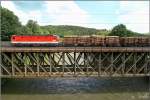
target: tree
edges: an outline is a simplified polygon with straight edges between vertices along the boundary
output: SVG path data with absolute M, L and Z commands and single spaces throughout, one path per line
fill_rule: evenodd
M 44 35 L 48 35 L 49 33 L 49 31 L 45 29 L 42 29 Z
M 26 25 L 26 27 L 27 27 L 31 30 L 31 34 L 40 34 L 41 32 L 41 31 L 40 27 L 36 21 L 30 20 L 29 20 Z
M 119 36 L 127 36 L 127 30 L 125 25 L 121 24 L 120 24 L 116 26 L 115 26 L 110 33 L 110 35 Z
M 22 26 L 21 29 L 20 33 L 17 34 L 21 35 L 19 34 L 26 35 L 31 35 L 32 34 L 31 29 L 25 26 Z
M 8 10 L 9 9 L 3 8 L 1 6 L 0 10 L 1 8 L 1 39 L 6 41 L 7 39 L 7 41 L 10 40 L 11 35 L 18 33 L 18 31 L 20 31 L 21 26 L 21 22 L 20 24 L 18 17 L 16 15 L 15 16 L 13 12 Z
M 120 24 L 116 26 L 112 29 L 112 30 L 109 35 L 120 36 L 139 36 L 140 34 L 127 29 L 125 25 L 121 24 Z

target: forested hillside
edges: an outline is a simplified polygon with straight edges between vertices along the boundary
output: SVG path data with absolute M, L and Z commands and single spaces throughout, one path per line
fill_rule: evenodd
M 94 34 L 105 35 L 109 33 L 110 32 L 105 29 L 102 29 L 100 30 L 92 28 L 88 28 L 77 26 L 62 25 L 55 26 L 49 25 L 47 26 L 41 26 L 41 28 L 44 34 L 46 33 L 47 34 L 51 34 L 66 35 L 93 35 Z

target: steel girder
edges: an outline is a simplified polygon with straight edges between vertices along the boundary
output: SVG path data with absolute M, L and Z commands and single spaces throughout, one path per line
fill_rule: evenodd
M 142 75 L 146 76 L 150 76 L 150 52 L 55 52 L 26 52 L 2 52 L 1 55 L 1 60 L 0 64 L 1 68 L 1 77 L 43 77 L 62 76 L 142 76 Z

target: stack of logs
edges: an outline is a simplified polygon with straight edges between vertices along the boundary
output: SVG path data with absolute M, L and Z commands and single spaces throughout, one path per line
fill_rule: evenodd
M 117 46 L 115 47 L 120 46 L 127 47 L 134 46 L 138 46 L 136 47 L 141 46 L 139 47 L 144 46 L 150 46 L 150 37 L 126 37 L 110 36 L 67 36 L 69 37 L 64 37 L 64 38 L 63 42 L 65 46 L 98 46 L 109 47 L 113 46 L 111 47 Z
M 81 37 L 77 37 L 76 41 L 76 45 L 79 46 L 91 46 L 91 40 L 90 36 L 79 36 Z
M 103 36 L 92 36 L 91 39 L 91 45 L 94 46 L 106 46 L 105 43 L 105 37 Z
M 119 36 L 106 36 L 105 40 L 106 46 L 120 46 L 120 40 Z
M 64 37 L 63 41 L 64 45 L 68 46 L 72 46 L 74 44 L 75 40 L 76 37 L 74 36 L 68 36 Z
M 139 47 L 144 46 L 150 46 L 150 38 L 148 37 L 122 37 L 120 40 L 120 44 L 121 42 L 122 46 L 141 46 Z

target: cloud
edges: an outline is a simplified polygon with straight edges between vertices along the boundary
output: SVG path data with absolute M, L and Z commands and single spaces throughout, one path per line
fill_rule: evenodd
M 31 19 L 36 21 L 40 21 L 42 18 L 43 17 L 41 11 L 39 10 L 32 10 L 34 11 L 29 11 L 28 15 L 28 19 Z
M 87 22 L 88 22 L 89 18 L 88 20 L 89 16 L 88 13 L 82 9 L 73 1 L 45 1 L 45 4 L 47 16 L 44 17 L 49 17 L 53 19 L 51 22 L 53 24 L 57 24 L 61 25 L 59 24 L 66 25 L 82 25 L 82 27 L 84 23 L 84 27 Z
M 116 12 L 119 14 L 118 18 L 120 22 L 121 23 L 125 23 L 125 24 L 127 27 L 128 28 L 131 30 L 135 31 L 136 32 L 140 32 L 144 33 L 145 32 L 149 32 L 149 4 L 148 2 L 140 1 L 120 1 L 120 7 L 119 11 Z
M 3 7 L 9 9 L 9 10 L 14 12 L 14 14 L 18 16 L 21 22 L 23 23 L 27 22 L 24 20 L 27 19 L 27 14 L 23 12 L 22 11 L 17 9 L 15 5 L 12 1 L 1 1 L 2 8 Z
M 26 24 L 29 19 L 35 20 L 36 21 L 41 25 L 75 25 L 88 27 L 101 28 L 105 28 L 110 29 L 116 25 L 117 24 L 107 24 L 109 20 L 105 19 L 106 20 L 102 20 L 105 18 L 100 16 L 99 15 L 98 20 L 92 18 L 96 18 L 98 17 L 88 14 L 91 12 L 88 12 L 81 8 L 79 7 L 81 6 L 77 5 L 75 1 L 44 1 L 41 4 L 43 8 L 37 9 L 39 8 L 32 10 L 34 9 L 28 9 L 27 6 L 22 6 L 27 10 L 21 10 L 19 5 L 14 4 L 14 2 L 12 1 L 1 1 L 2 8 L 3 7 L 4 7 L 14 12 L 14 14 L 18 16 L 23 25 Z M 119 24 L 118 22 L 122 23 L 126 25 L 128 29 L 138 32 L 149 32 L 149 5 L 148 1 L 120 1 L 120 8 L 116 12 L 114 20 Z M 101 23 L 99 24 L 93 24 L 95 23 Z M 119 21 L 115 20 L 118 19 Z M 98 8 L 101 9 L 101 7 Z M 92 21 L 95 20 L 95 22 Z M 23 3 L 26 1 L 22 2 Z
M 36 21 L 41 25 L 51 25 L 49 24 L 56 25 L 74 25 L 85 26 L 89 26 L 87 25 L 89 18 L 88 20 L 89 16 L 88 13 L 82 9 L 73 1 L 43 1 L 43 5 L 44 9 L 40 9 L 34 10 L 30 9 L 30 11 L 26 11 L 26 12 L 23 10 L 17 8 L 19 8 L 18 6 L 13 3 L 15 2 L 9 1 L 2 1 L 1 3 L 2 7 L 4 7 L 14 12 L 15 15 L 17 15 L 22 23 L 22 24 L 26 24 L 29 19 L 35 20 Z
M 9 10 L 14 12 L 15 15 L 19 17 L 19 19 L 23 25 L 25 25 L 29 19 L 36 20 L 34 21 L 39 21 L 40 20 L 42 16 L 41 17 L 41 12 L 38 10 L 37 10 L 26 12 L 16 8 L 18 7 L 11 1 L 1 1 L 2 8 L 3 7 L 9 9 Z

